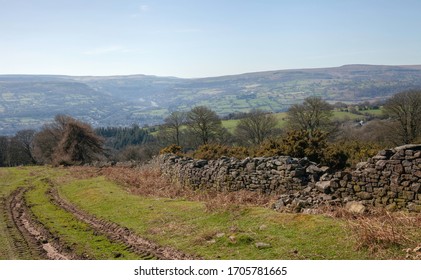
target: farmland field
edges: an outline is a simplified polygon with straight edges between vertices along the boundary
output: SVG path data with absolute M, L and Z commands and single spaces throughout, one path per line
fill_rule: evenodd
M 357 121 L 366 119 L 370 116 L 375 116 L 380 117 L 383 113 L 381 109 L 372 109 L 370 110 L 361 111 L 362 114 L 358 114 L 350 112 L 341 111 L 335 110 L 333 113 L 333 120 L 343 121 L 348 120 Z M 229 120 L 222 120 L 222 124 L 229 132 L 233 133 L 237 124 L 241 120 L 237 119 L 233 119 Z M 284 128 L 286 124 L 287 114 L 286 112 L 277 113 L 273 114 L 278 122 L 278 128 Z

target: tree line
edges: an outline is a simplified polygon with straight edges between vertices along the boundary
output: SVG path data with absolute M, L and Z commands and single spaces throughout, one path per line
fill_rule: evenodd
M 395 94 L 383 104 L 384 117 L 359 125 L 354 122 L 334 122 L 334 109 L 332 105 L 316 96 L 308 97 L 300 104 L 292 105 L 287 112 L 286 125 L 281 129 L 278 120 L 274 114 L 255 109 L 242 114 L 231 134 L 222 124 L 221 118 L 210 108 L 203 106 L 197 106 L 188 111 L 173 111 L 152 134 L 150 129 L 137 126 L 100 128 L 94 129 L 89 125 L 69 116 L 57 115 L 53 122 L 44 125 L 40 131 L 26 130 L 20 131 L 13 137 L 0 137 L 0 166 L 12 166 L 24 164 L 42 164 L 65 165 L 85 164 L 98 160 L 148 160 L 161 150 L 188 154 L 198 157 L 211 158 L 223 155 L 240 157 L 253 156 L 287 155 L 307 158 L 335 167 L 342 168 L 352 161 L 362 160 L 376 152 L 381 147 L 421 142 L 421 90 L 410 90 Z

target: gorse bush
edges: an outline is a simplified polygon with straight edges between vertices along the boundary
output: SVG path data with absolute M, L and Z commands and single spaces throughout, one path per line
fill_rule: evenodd
M 299 158 L 306 157 L 315 162 L 321 162 L 323 159 L 323 152 L 327 145 L 327 133 L 317 130 L 313 131 L 313 132 L 301 130 L 292 130 L 287 133 L 287 135 L 282 138 L 276 139 L 269 139 L 265 141 L 256 149 L 254 154 L 257 156 L 275 156 L 286 155 Z
M 334 170 L 337 170 L 342 169 L 348 166 L 348 158 L 349 158 L 348 154 L 344 151 L 342 146 L 338 144 L 334 143 L 330 143 L 323 151 L 323 154 L 321 159 L 321 163 L 324 165 L 328 166 Z
M 175 144 L 170 145 L 160 150 L 160 154 L 171 154 L 182 155 L 182 147 Z
M 282 143 L 281 139 L 266 139 L 262 144 L 254 148 L 253 155 L 256 156 L 263 156 L 267 157 L 272 156 L 277 156 L 284 155 L 285 153 Z
M 383 146 L 377 143 L 362 141 L 341 141 L 336 144 L 341 147 L 341 148 L 348 157 L 348 162 L 350 165 L 354 165 L 359 162 L 366 161 L 371 157 L 375 156 L 378 152 L 386 147 Z
M 213 159 L 217 159 L 223 156 L 229 157 L 244 158 L 250 155 L 247 148 L 243 147 L 231 147 L 219 144 L 207 144 L 200 146 L 193 154 L 194 158 L 210 160 Z
M 241 159 L 247 157 L 258 157 L 289 156 L 299 158 L 307 157 L 311 161 L 328 166 L 333 170 L 337 170 L 354 165 L 359 162 L 364 161 L 373 156 L 384 147 L 376 143 L 366 142 L 354 140 L 343 140 L 335 142 L 328 142 L 328 133 L 318 130 L 311 131 L 299 130 L 293 130 L 288 132 L 285 136 L 278 138 L 267 139 L 260 144 L 253 147 L 229 146 L 218 144 L 209 144 L 203 145 L 193 152 L 192 157 L 199 159 L 207 159 L 205 160 L 217 159 L 223 156 L 230 157 L 235 157 Z M 171 145 L 161 150 L 161 154 L 166 153 L 171 153 L 181 155 L 181 147 L 175 145 Z
M 302 130 L 291 130 L 282 140 L 282 147 L 285 155 L 287 155 L 300 158 L 305 157 L 312 161 L 319 162 L 323 161 L 323 152 L 327 145 L 327 133 L 319 130 L 314 130 L 313 132 Z

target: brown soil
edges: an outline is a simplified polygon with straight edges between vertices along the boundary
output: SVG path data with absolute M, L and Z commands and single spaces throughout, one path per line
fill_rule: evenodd
M 58 237 L 53 236 L 42 224 L 34 219 L 32 214 L 24 199 L 24 193 L 28 190 L 22 187 L 16 190 L 7 198 L 6 203 L 9 219 L 19 231 L 22 238 L 17 237 L 13 239 L 19 243 L 16 246 L 20 255 L 23 255 L 30 251 L 31 258 L 35 259 L 39 258 L 43 259 L 62 260 L 77 259 L 78 257 L 73 254 L 70 248 L 62 246 Z
M 176 260 L 198 259 L 198 257 L 191 256 L 169 247 L 162 247 L 154 243 L 139 236 L 127 228 L 112 222 L 100 219 L 79 209 L 59 196 L 56 188 L 51 187 L 48 192 L 53 202 L 63 209 L 73 214 L 78 219 L 88 224 L 92 228 L 102 234 L 107 236 L 110 240 L 126 244 L 129 249 L 145 258 L 152 257 L 159 259 Z

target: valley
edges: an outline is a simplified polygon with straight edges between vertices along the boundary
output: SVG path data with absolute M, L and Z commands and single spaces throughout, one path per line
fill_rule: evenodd
M 394 66 L 348 65 L 343 67 L 312 69 L 272 71 L 208 78 L 184 79 L 172 77 L 161 77 L 141 75 L 96 77 L 17 75 L 0 75 L 0 135 L 10 135 L 21 129 L 38 128 L 58 114 L 67 114 L 84 121 L 96 127 L 103 126 L 128 126 L 135 124 L 142 126 L 159 124 L 170 112 L 179 110 L 186 111 L 195 106 L 203 105 L 212 108 L 218 115 L 223 116 L 237 112 L 246 112 L 253 108 L 273 112 L 282 112 L 287 110 L 290 105 L 302 102 L 306 97 L 316 95 L 331 103 L 341 102 L 352 103 L 383 101 L 395 93 L 407 89 L 421 87 L 421 66 Z

